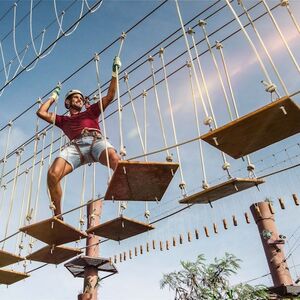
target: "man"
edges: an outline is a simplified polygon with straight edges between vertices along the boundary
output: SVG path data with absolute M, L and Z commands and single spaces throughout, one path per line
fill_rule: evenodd
M 72 90 L 67 93 L 65 97 L 65 106 L 69 111 L 70 116 L 56 115 L 48 111 L 50 107 L 58 98 L 60 88 L 56 88 L 49 99 L 43 103 L 37 112 L 37 115 L 44 120 L 61 128 L 71 141 L 70 145 L 66 147 L 54 161 L 48 172 L 47 181 L 52 203 L 55 205 L 54 212 L 55 216 L 61 215 L 61 203 L 62 191 L 60 182 L 64 176 L 68 174 L 81 165 L 92 162 L 99 162 L 104 165 L 108 166 L 107 159 L 106 149 L 108 149 L 109 166 L 114 170 L 116 169 L 119 159 L 115 149 L 106 139 L 101 133 L 99 126 L 99 117 L 101 113 L 101 103 L 100 101 L 91 105 L 87 106 L 85 111 L 81 111 L 85 103 L 85 99 L 82 93 L 78 90 Z M 114 98 L 117 86 L 116 75 L 121 66 L 121 62 L 119 57 L 115 57 L 113 64 L 113 69 L 112 78 L 106 96 L 102 98 L 102 103 L 103 111 L 107 107 Z

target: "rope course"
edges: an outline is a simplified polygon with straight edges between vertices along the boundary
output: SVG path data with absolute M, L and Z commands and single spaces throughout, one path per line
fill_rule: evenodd
M 50 264 L 59 264 L 74 257 L 82 259 L 82 250 L 94 251 L 99 244 L 115 241 L 119 242 L 118 254 L 110 255 L 108 261 L 110 266 L 150 252 L 168 251 L 177 246 L 217 235 L 236 227 L 255 224 L 249 212 L 249 206 L 253 204 L 258 213 L 257 199 L 268 201 L 270 213 L 275 214 L 279 209 L 286 213 L 291 205 L 298 207 L 300 203 L 296 178 L 299 166 L 300 148 L 294 136 L 300 132 L 299 122 L 300 110 L 298 103 L 300 91 L 288 92 L 296 89 L 286 75 L 286 71 L 276 66 L 275 53 L 267 46 L 266 38 L 259 30 L 259 20 L 271 21 L 269 31 L 277 35 L 287 52 L 282 55 L 296 68 L 291 71 L 298 85 L 299 66 L 274 12 L 284 14 L 294 25 L 293 30 L 299 34 L 299 26 L 288 0 L 282 0 L 270 7 L 266 0 L 258 0 L 248 9 L 242 1 L 216 0 L 184 23 L 184 4 L 176 0 L 172 2 L 166 0 L 158 5 L 73 72 L 60 81 L 54 89 L 46 93 L 0 129 L 3 144 L 0 179 L 0 213 L 7 218 L 2 230 L 0 257 L 7 254 L 5 250 L 13 247 L 14 264 L 23 260 L 24 277 Z M 50 54 L 58 41 L 74 33 L 82 20 L 101 8 L 105 10 L 102 0 L 90 5 L 87 0 L 80 1 L 79 16 L 68 28 L 64 29 L 65 13 L 76 1 L 59 13 L 57 0 L 53 0 L 55 19 L 49 26 L 58 25 L 58 35 L 48 46 L 44 47 L 46 28 L 34 38 L 33 22 L 39 2 L 31 0 L 28 13 L 17 23 L 18 1 L 0 17 L 0 23 L 13 12 L 13 28 L 0 42 L 0 48 L 5 82 L 0 89 L 0 93 L 25 71 L 33 70 L 40 60 Z M 100 111 L 98 123 L 103 127 L 104 152 L 95 160 L 90 147 L 90 161 L 85 160 L 75 141 L 55 129 L 59 124 L 58 117 L 72 117 L 71 109 L 59 115 L 59 92 L 76 75 L 84 75 L 83 69 L 90 65 L 95 81 L 86 98 L 78 91 L 86 111 L 92 105 Z M 134 58 L 122 70 L 116 60 L 125 57 L 135 34 L 133 30 L 146 24 L 164 6 L 178 17 L 179 28 L 158 42 L 143 45 L 143 54 Z M 58 183 L 63 180 L 59 190 L 62 195 L 58 202 L 49 183 L 55 154 L 61 153 L 71 145 L 76 146 L 83 166 L 79 172 L 70 174 L 77 166 L 70 163 L 63 167 Z M 40 109 L 49 103 L 51 122 L 37 112 L 37 120 L 31 123 L 35 135 L 22 142 L 15 138 L 22 117 L 36 106 Z M 235 36 L 241 47 L 253 60 L 247 81 L 234 70 L 234 63 L 243 63 L 231 53 Z M 29 51 L 29 43 L 22 51 L 18 50 L 16 29 L 28 17 L 30 44 L 36 57 L 29 63 L 24 63 Z M 2 43 L 11 32 L 18 67 L 11 78 L 13 60 L 7 63 Z M 293 255 L 300 245 L 298 226 L 290 236 L 286 260 L 291 260 L 297 276 L 296 264 Z M 102 60 L 109 48 L 115 54 L 112 79 L 105 82 Z M 119 161 L 116 165 L 111 155 L 112 147 L 106 141 L 110 137 L 117 145 Z M 48 195 L 50 202 L 51 217 L 45 220 L 45 200 Z M 290 176 L 287 185 L 280 182 L 282 172 Z M 103 93 L 113 90 L 115 95 L 110 101 Z M 77 207 L 65 202 L 78 197 Z M 84 240 L 96 237 L 96 242 L 83 244 Z M 46 120 L 50 125 L 41 126 L 39 118 Z M 171 222 L 182 213 L 174 228 Z M 271 95 L 271 101 L 260 100 L 266 95 Z M 43 263 L 29 270 L 28 264 Z M 135 245 L 123 241 L 135 238 Z M 98 170 L 98 161 L 107 167 Z M 66 95 L 65 106 L 72 101 Z M 76 179 L 67 181 L 65 174 Z M 247 85 L 249 95 L 241 88 Z M 74 242 L 74 248 L 63 246 Z M 214 24 L 221 14 L 225 17 Z M 101 214 L 96 208 L 101 202 Z M 288 14 L 281 12 L 283 7 L 287 9 Z M 259 90 L 262 82 L 265 91 Z M 61 212 L 61 202 L 66 208 Z M 76 228 L 66 222 L 76 223 Z M 250 97 L 258 97 L 250 103 Z M 39 249 L 43 242 L 48 245 Z M 20 199 L 18 207 L 14 203 Z M 159 224 L 161 228 L 153 229 Z
M 20 117 L 33 108 L 36 104 L 35 102 L 33 105 L 32 105 L 12 120 L 13 122 L 20 118 Z M 178 72 L 186 66 L 184 65 L 183 65 L 168 75 L 168 78 L 172 76 Z M 176 60 L 186 53 L 186 51 L 184 51 L 174 59 L 172 60 L 168 63 L 165 65 L 167 66 L 171 64 Z M 24 142 L 21 146 L 26 147 L 30 142 L 34 141 L 34 137 L 33 137 L 28 140 Z M 131 88 L 133 89 L 137 87 L 148 79 L 150 77 L 147 77 L 141 81 L 133 87 Z M 41 130 L 41 132 L 44 130 L 49 130 L 52 126 L 48 125 Z M 223 42 L 232 36 L 234 35 L 230 33 L 230 35 L 224 38 L 221 42 Z M 61 82 L 63 83 L 73 76 L 76 72 L 74 72 L 74 73 L 64 80 Z M 113 114 L 117 112 L 117 110 L 115 110 L 115 111 L 105 117 L 107 118 L 111 117 Z M 136 97 L 132 99 L 132 101 L 139 98 L 144 93 L 142 93 Z M 8 154 L 8 159 L 12 154 L 13 156 L 14 152 L 18 149 L 15 149 L 15 150 Z M 258 20 L 259 19 L 265 15 L 266 13 L 257 17 L 254 21 Z M 9 124 L 9 123 L 2 128 L 1 127 L 0 132 L 6 128 Z M 225 26 L 226 26 L 232 23 L 234 19 L 230 20 L 232 21 L 226 23 Z M 236 34 L 242 29 L 240 29 L 236 31 L 233 33 Z M 130 102 L 125 103 L 123 107 L 127 106 Z M 256 4 L 255 4 L 250 10 L 256 7 L 258 5 Z M 200 53 L 200 55 L 204 55 L 207 51 Z M 44 96 L 43 95 L 42 99 L 46 97 L 49 93 L 49 92 Z M 221 27 L 219 29 L 209 35 L 215 34 Z M 146 90 L 146 92 L 150 90 L 152 88 L 151 87 Z M 93 94 L 98 90 L 92 92 L 89 96 Z M 108 47 L 105 48 L 105 49 L 100 52 L 101 54 Z M 159 84 L 164 81 L 162 80 L 157 83 L 158 84 Z M 122 97 L 127 93 L 125 93 L 120 96 Z M 279 6 L 279 5 L 273 7 L 273 9 Z M 108 83 L 105 83 L 102 87 L 106 85 Z M 250 23 L 244 26 L 247 27 Z M 58 139 L 54 141 L 55 142 L 59 141 L 58 140 Z M 157 70 L 157 72 L 159 71 L 161 70 Z M 159 45 L 162 43 L 158 44 Z
M 66 36 L 74 32 L 74 27 L 76 29 L 80 21 L 86 17 L 90 13 L 95 9 L 95 7 L 99 8 L 100 7 L 99 3 L 103 1 L 101 0 L 93 5 L 93 6 L 88 9 L 88 11 L 83 14 L 81 13 L 79 18 L 65 31 L 61 32 L 61 26 L 62 20 L 64 13 L 62 15 L 61 21 L 57 20 L 60 27 L 57 35 L 56 39 L 52 42 L 43 50 L 42 50 L 43 41 L 43 37 L 45 33 L 45 30 L 42 31 L 42 40 L 40 50 L 38 54 L 35 48 L 34 41 L 32 34 L 32 9 L 33 9 L 31 0 L 30 26 L 30 30 L 32 42 L 33 47 L 36 53 L 36 57 L 28 64 L 23 66 L 23 60 L 27 52 L 29 44 L 25 49 L 22 60 L 19 56 L 16 45 L 15 31 L 16 25 L 16 14 L 17 4 L 14 5 L 14 21 L 13 34 L 14 48 L 19 64 L 15 73 L 10 80 L 5 80 L 5 82 L 0 89 L 0 93 L 18 77 L 25 71 L 32 70 L 35 66 L 38 60 L 45 57 L 50 54 L 53 49 L 55 45 L 61 38 Z M 19 70 L 20 66 L 22 68 L 20 72 Z M 5 69 L 5 63 L 4 66 Z

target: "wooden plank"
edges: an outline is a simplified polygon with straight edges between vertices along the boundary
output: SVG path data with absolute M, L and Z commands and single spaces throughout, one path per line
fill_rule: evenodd
M 65 223 L 61 220 L 54 217 L 31 225 L 29 225 L 19 229 L 23 232 L 33 237 L 50 245 L 59 245 L 71 242 L 82 239 L 87 237 L 86 233 L 78 230 L 75 228 Z
M 227 124 L 208 133 L 201 136 L 201 139 L 234 158 L 239 158 L 268 146 L 300 132 L 300 107 L 288 97 L 283 97 L 261 108 Z
M 29 260 L 37 261 L 57 265 L 69 259 L 82 253 L 82 251 L 76 248 L 72 248 L 63 246 L 47 246 L 25 257 Z
M 31 275 L 24 273 L 22 273 L 14 271 L 8 270 L 0 269 L 0 284 L 10 285 L 24 279 L 28 278 Z
M 151 225 L 143 223 L 121 216 L 115 219 L 99 225 L 94 227 L 87 230 L 87 233 L 95 234 L 95 235 L 117 241 L 120 241 L 128 238 L 145 232 L 155 228 Z
M 179 165 L 178 163 L 137 162 L 135 161 L 120 161 L 113 175 L 104 198 L 106 200 L 116 200 L 139 201 L 160 201 L 169 185 Z
M 201 191 L 190 196 L 188 196 L 179 201 L 179 203 L 184 204 L 204 204 L 215 201 L 217 200 L 236 193 L 252 187 L 257 186 L 265 182 L 263 179 L 238 178 L 234 178 L 225 182 Z
M 16 263 L 24 260 L 24 258 L 13 254 L 5 251 L 4 250 L 0 250 L 0 267 L 2 267 Z

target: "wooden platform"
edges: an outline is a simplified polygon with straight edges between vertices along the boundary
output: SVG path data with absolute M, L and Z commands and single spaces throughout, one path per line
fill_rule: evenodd
M 50 245 L 59 245 L 79 240 L 87 237 L 86 233 L 78 230 L 75 228 L 54 217 L 28 226 L 20 228 L 21 231 L 33 237 Z
M 288 97 L 283 97 L 261 108 L 227 124 L 208 133 L 201 136 L 201 139 L 234 158 L 239 158 L 268 146 L 300 132 L 300 107 Z
M 150 225 L 143 223 L 121 216 L 115 219 L 99 225 L 94 227 L 87 230 L 87 233 L 95 234 L 95 235 L 117 241 L 120 241 L 128 238 L 145 232 L 154 229 L 154 227 Z
M 148 163 L 144 162 L 128 161 L 120 161 L 112 177 L 104 198 L 106 200 L 116 200 L 139 201 L 159 201 L 163 196 L 179 166 L 179 163 L 162 163 L 152 162 Z
M 207 189 L 192 195 L 186 197 L 179 201 L 179 203 L 184 204 L 204 204 L 212 202 L 225 197 L 250 188 L 266 182 L 262 179 L 237 178 L 233 178 L 223 183 L 210 187 Z
M 12 284 L 29 277 L 31 275 L 24 273 L 8 270 L 0 269 L 0 284 L 3 284 L 8 285 Z
M 85 267 L 90 266 L 96 267 L 99 272 L 103 272 L 110 273 L 111 276 L 112 275 L 118 273 L 118 272 L 114 264 L 109 261 L 108 259 L 104 258 L 93 257 L 85 256 L 81 256 L 69 262 L 68 262 L 64 265 L 71 273 L 74 277 L 84 278 L 84 273 Z M 109 276 L 110 275 L 103 277 L 101 275 L 101 279 L 103 279 Z
M 82 251 L 78 249 L 62 246 L 47 246 L 25 257 L 29 260 L 37 261 L 57 265 L 65 261 L 82 253 Z
M 0 250 L 0 267 L 2 267 L 16 263 L 24 260 L 24 258 L 13 254 L 5 251 L 4 250 Z

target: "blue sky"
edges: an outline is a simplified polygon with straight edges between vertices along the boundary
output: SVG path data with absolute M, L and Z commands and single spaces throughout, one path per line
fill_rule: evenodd
M 243 260 L 239 274 L 232 279 L 232 283 L 243 282 L 267 273 L 268 268 L 255 224 L 245 224 L 243 214 L 251 204 L 269 197 L 275 202 L 277 224 L 279 231 L 289 237 L 289 244 L 293 246 L 299 236 L 298 208 L 292 203 L 291 194 L 299 192 L 300 171 L 296 168 L 268 178 L 259 191 L 252 189 L 220 200 L 211 208 L 207 206 L 196 206 L 156 224 L 156 230 L 118 243 L 108 242 L 101 244 L 101 256 L 109 257 L 140 246 L 151 240 L 165 241 L 199 228 L 201 238 L 190 243 L 185 240 L 184 244 L 163 252 L 156 250 L 118 264 L 119 274 L 101 282 L 100 297 L 105 300 L 128 299 L 173 299 L 173 293 L 159 288 L 159 281 L 164 273 L 179 269 L 179 260 L 191 260 L 203 252 L 209 261 L 230 251 Z M 1 97 L 1 128 L 38 99 L 53 89 L 58 81 L 62 81 L 118 37 L 161 2 L 157 1 L 111 1 L 105 0 L 99 9 L 82 20 L 74 33 L 61 39 L 47 57 L 39 61 L 32 71 L 24 72 L 5 89 Z M 148 54 L 155 55 L 161 47 L 165 47 L 165 62 L 169 62 L 187 49 L 182 37 L 166 48 L 171 40 L 179 36 L 180 32 L 161 44 L 162 40 L 180 27 L 174 1 L 169 1 L 127 35 L 121 55 L 123 69 L 140 56 L 147 53 L 140 62 L 146 61 Z M 268 103 L 270 98 L 260 81 L 265 79 L 254 54 L 243 34 L 239 32 L 223 42 L 225 55 L 240 116 Z M 82 288 L 83 281 L 75 278 L 61 265 L 46 267 L 32 273 L 31 278 L 8 287 L 0 286 L 1 299 L 42 299 L 73 300 Z M 183 68 L 168 79 L 178 141 L 184 142 L 197 136 L 190 85 L 187 67 Z M 265 16 L 255 23 L 290 93 L 299 91 L 300 77 L 269 17 Z M 259 176 L 289 165 L 299 163 L 299 136 L 297 135 L 250 155 Z M 220 84 L 210 54 L 206 53 L 200 57 L 218 125 L 226 124 L 229 120 Z M 180 147 L 183 174 L 188 194 L 201 190 L 202 177 L 201 166 L 197 141 Z M 210 39 L 211 44 L 223 39 L 239 28 L 237 22 L 224 26 L 233 16 L 227 7 L 209 18 L 226 1 L 215 1 L 216 5 L 189 24 L 193 27 L 199 18 L 207 19 L 207 30 L 209 34 L 221 27 Z M 87 179 L 84 199 L 81 199 L 83 167 L 68 176 L 64 201 L 64 210 L 68 210 L 92 198 L 92 167 L 87 167 Z M 97 89 L 95 65 L 93 61 L 62 85 L 62 95 L 58 104 L 58 113 L 64 113 L 63 96 L 69 89 L 76 88 L 90 95 Z M 147 142 L 149 151 L 161 149 L 164 145 L 161 133 L 153 88 L 147 94 Z M 181 179 L 178 171 L 161 203 L 149 203 L 151 213 L 150 222 L 182 207 L 177 202 L 182 198 L 178 185 Z M 123 111 L 123 132 L 128 158 L 143 154 L 131 108 L 128 104 Z M 13 150 L 33 135 L 36 124 L 35 106 L 14 123 L 9 151 Z M 299 34 L 285 8 L 277 7 L 273 13 L 296 59 L 300 61 L 300 50 Z M 211 185 L 226 180 L 220 153 L 207 144 L 203 145 L 208 180 Z M 41 220 L 50 216 L 45 182 L 48 159 L 42 169 L 41 191 L 37 198 L 37 187 L 40 165 L 35 166 L 32 188 L 32 202 L 39 198 L 39 206 L 36 220 Z M 32 21 L 33 35 L 37 35 L 55 19 L 53 1 L 42 0 L 33 11 Z M 31 182 L 31 172 L 25 186 L 25 175 L 19 176 L 14 203 L 13 216 L 10 221 L 9 233 L 16 232 L 19 223 L 23 190 L 27 200 Z M 15 58 L 13 35 L 3 38 L 13 27 L 13 9 L 1 21 L 0 37 L 6 63 Z M 168 145 L 173 145 L 175 141 L 173 134 L 164 82 L 157 86 Z M 211 5 L 211 1 L 179 1 L 184 23 Z M 100 56 L 100 77 L 102 84 L 110 78 L 112 61 L 120 46 L 116 43 Z M 152 82 L 150 77 L 132 91 L 140 125 L 144 131 L 142 91 L 152 86 Z M 21 51 L 30 41 L 29 16 L 16 29 L 17 48 Z M 119 150 L 119 128 L 117 114 L 113 114 L 106 122 L 108 137 Z M 2 189 L 0 194 L 2 199 L 0 214 L 2 222 L 1 233 L 3 237 L 10 203 L 12 187 L 10 182 L 4 198 Z M 151 74 L 150 66 L 147 62 L 130 74 L 129 81 L 131 88 Z M 130 203 L 124 215 L 144 222 L 145 203 Z M 103 195 L 106 189 L 107 169 L 97 165 L 96 172 L 96 194 Z M 68 28 L 79 16 L 82 1 L 77 1 L 64 15 L 64 28 Z M 247 177 L 246 162 L 228 158 L 234 176 Z M 105 202 L 102 221 L 117 217 L 117 203 Z M 266 67 L 280 94 L 284 93 L 262 49 L 258 46 L 258 50 Z M 185 54 L 166 67 L 168 75 L 185 64 L 189 56 Z M 44 48 L 55 39 L 58 28 L 56 22 L 46 30 Z M 17 11 L 17 21 L 30 11 L 30 0 L 18 2 Z M 290 0 L 290 7 L 296 19 L 300 22 L 300 5 L 298 1 Z M 78 227 L 79 211 L 66 216 L 66 222 Z M 204 116 L 199 100 L 199 96 L 196 92 L 202 134 L 208 130 L 202 123 Z M 0 17 L 13 5 L 13 1 L 1 1 Z M 1 158 L 4 152 L 7 130 L 0 131 Z M 164 161 L 167 153 L 163 152 L 149 157 L 150 161 Z M 265 11 L 261 3 L 250 12 L 253 18 Z M 14 252 L 16 241 L 15 237 L 6 243 L 5 250 Z M 14 167 L 16 157 L 11 155 L 4 170 L 9 171 Z M 65 9 L 72 1 L 57 1 L 58 12 Z M 33 152 L 33 142 L 25 150 L 22 160 L 29 158 Z M 24 61 L 28 65 L 35 57 L 31 46 Z M 286 210 L 281 212 L 277 200 L 280 196 L 286 200 Z M 200 41 L 203 37 L 200 28 L 195 27 L 195 40 Z M 247 26 L 247 31 L 255 44 L 260 45 L 252 30 Z M 231 220 L 233 213 L 239 219 L 239 226 L 233 228 Z M 203 226 L 210 227 L 211 237 L 207 239 L 203 233 Z M 219 235 L 212 234 L 212 225 L 215 221 L 219 227 Z M 230 226 L 226 232 L 222 227 L 222 218 L 226 218 Z M 294 280 L 297 274 L 291 259 L 288 259 Z M 269 276 L 253 283 L 271 284 Z M 198 48 L 200 53 L 207 51 L 206 43 L 201 42 Z M 160 69 L 161 63 L 156 54 L 153 68 Z M 299 247 L 293 253 L 294 264 L 298 264 Z M 31 160 L 21 166 L 20 172 L 33 165 Z M 116 101 L 107 110 L 108 115 L 117 109 Z M 259 1 L 244 1 L 247 9 Z M 129 102 L 128 93 L 121 97 L 122 104 Z M 121 94 L 125 93 L 126 87 L 123 80 L 120 85 Z M 220 54 L 214 49 L 219 66 L 221 66 Z M 164 77 L 161 71 L 156 74 L 157 82 Z M 46 145 L 51 141 L 51 131 L 45 138 Z M 10 70 L 12 74 L 17 67 L 15 59 Z M 2 88 L 5 78 L 1 70 L 0 83 Z M 271 8 L 280 1 L 267 1 Z M 54 129 L 54 137 L 60 137 L 60 130 Z M 36 242 L 33 249 L 38 250 L 43 244 Z M 33 269 L 41 264 L 33 263 L 26 268 Z M 241 8 L 234 2 L 233 6 L 240 14 Z M 13 179 L 11 174 L 5 177 L 4 182 Z M 172 148 L 173 157 L 177 160 L 176 151 Z M 38 49 L 41 38 L 35 40 Z M 299 105 L 299 95 L 293 98 Z M 40 129 L 47 125 L 41 120 Z M 43 149 L 41 140 L 37 149 Z M 13 269 L 22 270 L 22 265 L 18 266 Z M 53 149 L 60 147 L 58 141 Z M 159 43 L 151 52 L 146 52 Z M 245 16 L 240 19 L 246 24 Z

